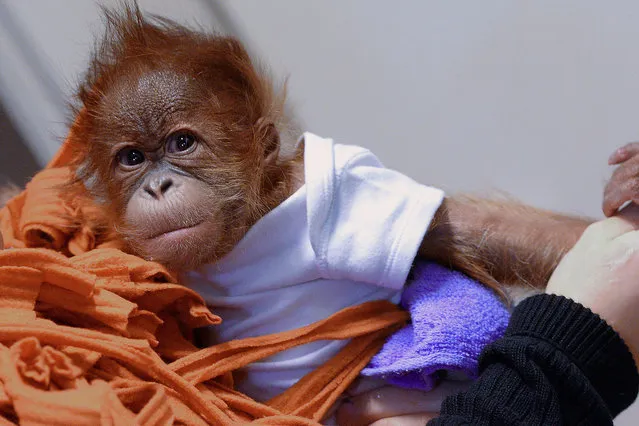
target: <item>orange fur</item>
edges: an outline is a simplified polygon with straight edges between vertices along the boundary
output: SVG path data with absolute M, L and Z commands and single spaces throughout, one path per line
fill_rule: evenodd
M 420 249 L 420 254 L 462 271 L 505 296 L 508 286 L 517 286 L 532 289 L 543 289 L 562 257 L 575 243 L 592 220 L 573 216 L 559 214 L 525 205 L 512 200 L 480 198 L 466 195 L 457 195 L 446 199 L 436 215 Z
M 113 145 L 126 140 L 146 147 L 162 139 L 177 122 L 183 123 L 201 136 L 203 149 L 198 158 L 186 165 L 180 165 L 181 169 L 201 182 L 197 196 L 183 200 L 190 206 L 178 214 L 186 216 L 210 216 L 209 221 L 221 235 L 215 242 L 208 235 L 179 242 L 179 250 L 195 253 L 191 258 L 196 263 L 211 261 L 225 254 L 257 220 L 288 197 L 299 184 L 300 162 L 294 154 L 286 156 L 280 148 L 288 134 L 288 124 L 284 114 L 284 93 L 277 94 L 266 72 L 257 69 L 240 43 L 231 37 L 198 33 L 164 18 L 144 18 L 137 7 L 126 7 L 122 13 L 106 11 L 107 29 L 103 40 L 97 47 L 88 72 L 78 91 L 79 104 L 71 134 L 77 139 L 75 145 L 86 152 L 75 165 L 78 179 L 109 212 L 114 227 L 133 252 L 144 256 L 146 251 L 142 243 L 145 235 L 151 233 L 158 218 L 150 217 L 143 226 L 126 224 L 125 213 L 134 195 L 136 183 L 120 179 L 114 174 Z M 170 94 L 156 105 L 154 100 L 147 102 L 137 90 L 140 84 L 166 79 L 161 88 Z M 198 257 L 202 247 L 216 247 L 215 252 Z M 276 162 L 265 162 L 265 155 L 279 156 Z M 150 110 L 156 108 L 153 112 L 141 111 L 141 104 Z M 130 107 L 125 105 L 133 97 Z

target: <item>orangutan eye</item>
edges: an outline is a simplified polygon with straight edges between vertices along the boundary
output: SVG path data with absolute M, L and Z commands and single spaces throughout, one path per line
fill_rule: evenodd
M 135 166 L 141 164 L 145 161 L 145 156 L 140 150 L 132 148 L 124 148 L 118 152 L 117 156 L 118 162 L 122 165 L 132 167 L 130 166 Z
M 169 136 L 167 143 L 167 152 L 172 153 L 184 153 L 192 149 L 196 144 L 196 140 L 195 136 L 187 132 L 178 132 Z

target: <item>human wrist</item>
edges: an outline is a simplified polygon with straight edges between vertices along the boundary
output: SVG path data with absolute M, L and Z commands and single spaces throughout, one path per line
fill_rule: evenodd
M 639 386 L 639 373 L 637 369 L 636 358 L 622 338 L 605 320 L 588 308 L 564 296 L 545 294 L 541 294 L 525 299 L 513 311 L 509 325 L 505 333 L 506 336 L 531 336 L 551 344 L 574 362 L 587 377 L 615 415 L 624 409 L 636 398 Z

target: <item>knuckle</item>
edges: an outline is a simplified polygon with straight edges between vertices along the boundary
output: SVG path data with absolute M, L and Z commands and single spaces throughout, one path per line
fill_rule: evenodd
M 627 178 L 618 173 L 619 168 L 612 176 L 606 184 L 605 186 L 604 193 L 610 196 L 617 192 L 621 192 L 620 191 L 627 180 Z
M 614 207 L 614 204 L 613 195 L 607 192 L 604 195 L 602 203 L 604 210 L 608 210 Z
M 622 203 L 631 199 L 639 198 L 639 167 L 636 167 L 636 172 L 630 174 L 618 168 L 619 173 L 615 172 L 615 173 L 606 185 L 604 189 L 604 204 Z
M 603 198 L 603 202 L 602 202 L 604 206 L 611 206 L 616 203 L 618 199 L 622 198 L 621 194 L 618 188 L 616 187 L 606 187 L 604 191 Z
M 621 151 L 626 153 L 626 158 L 629 159 L 635 156 L 639 151 L 639 142 L 630 142 L 617 149 L 617 151 Z
M 625 164 L 626 165 L 619 166 L 614 172 L 609 182 L 609 183 L 613 188 L 617 187 L 621 187 L 625 186 L 625 185 L 639 174 L 639 168 L 633 165 Z
M 613 177 L 618 175 L 621 180 L 627 180 L 630 178 L 639 176 L 639 155 L 634 154 L 631 159 L 618 166 L 613 173 Z

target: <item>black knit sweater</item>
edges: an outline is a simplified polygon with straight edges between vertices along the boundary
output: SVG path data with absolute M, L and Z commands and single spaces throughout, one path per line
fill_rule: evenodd
M 456 425 L 612 425 L 612 419 L 635 400 L 639 386 L 639 376 L 630 352 L 618 334 L 598 316 L 583 306 L 561 296 L 539 295 L 525 300 L 515 308 L 509 325 L 503 338 L 488 346 L 480 357 L 480 377 L 468 391 L 447 398 L 443 403 L 440 417 L 429 422 L 427 426 Z

